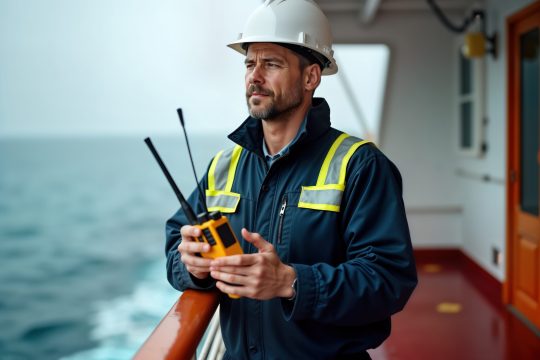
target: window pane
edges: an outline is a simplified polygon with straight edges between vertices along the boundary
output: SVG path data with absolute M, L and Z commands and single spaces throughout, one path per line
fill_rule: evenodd
M 338 73 L 334 76 L 323 77 L 320 87 L 316 90 L 316 96 L 325 97 L 331 108 L 331 117 L 332 125 L 353 135 L 370 139 L 377 143 L 381 126 L 381 118 L 388 67 L 390 56 L 390 50 L 387 45 L 381 44 L 334 44 L 335 57 L 339 67 Z
M 463 95 L 470 94 L 472 91 L 472 67 L 471 60 L 467 59 L 463 55 L 460 50 L 459 54 L 460 58 L 460 94 Z
M 520 143 L 521 151 L 520 166 L 521 164 L 521 210 L 534 215 L 539 215 L 539 174 L 538 161 L 539 139 L 539 68 L 539 58 L 538 54 L 539 46 L 539 29 L 537 28 L 521 36 L 521 52 L 520 56 L 521 62 L 521 139 Z
M 460 145 L 462 149 L 467 149 L 472 148 L 473 136 L 473 123 L 472 118 L 473 104 L 469 101 L 461 103 L 460 111 Z

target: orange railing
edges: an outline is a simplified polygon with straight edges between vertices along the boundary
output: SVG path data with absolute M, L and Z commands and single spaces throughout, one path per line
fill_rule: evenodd
M 134 357 L 135 360 L 158 359 L 162 359 L 167 360 L 171 359 L 188 360 L 193 359 L 198 345 L 201 340 L 218 305 L 218 292 L 205 292 L 193 290 L 186 290 L 138 351 Z

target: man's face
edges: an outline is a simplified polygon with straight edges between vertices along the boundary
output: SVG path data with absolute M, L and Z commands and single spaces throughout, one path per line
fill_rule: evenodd
M 251 116 L 258 119 L 271 120 L 275 119 L 282 115 L 295 110 L 302 104 L 305 95 L 303 86 L 298 57 L 291 51 L 281 46 L 270 43 L 254 43 L 249 46 L 245 61 L 246 67 L 246 73 L 245 77 L 247 105 Z

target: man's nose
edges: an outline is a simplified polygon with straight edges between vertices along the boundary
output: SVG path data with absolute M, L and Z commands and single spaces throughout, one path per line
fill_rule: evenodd
M 256 64 L 258 65 L 255 65 L 249 76 L 249 79 L 250 83 L 259 84 L 264 82 L 264 78 L 262 75 L 262 69 L 261 64 Z

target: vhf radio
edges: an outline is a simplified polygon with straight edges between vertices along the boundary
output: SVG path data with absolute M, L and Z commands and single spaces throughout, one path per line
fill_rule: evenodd
M 218 211 L 209 212 L 197 177 L 183 118 L 182 110 L 180 107 L 177 111 L 183 130 L 194 176 L 196 183 L 201 203 L 203 204 L 204 212 L 196 216 L 191 206 L 185 199 L 162 160 L 149 137 L 143 139 L 146 143 L 175 193 L 190 224 L 201 229 L 202 236 L 195 238 L 199 242 L 207 242 L 211 247 L 211 251 L 199 254 L 205 258 L 213 259 L 224 256 L 243 254 L 243 251 L 229 223 L 227 218 Z M 239 298 L 238 295 L 228 295 L 232 298 Z

